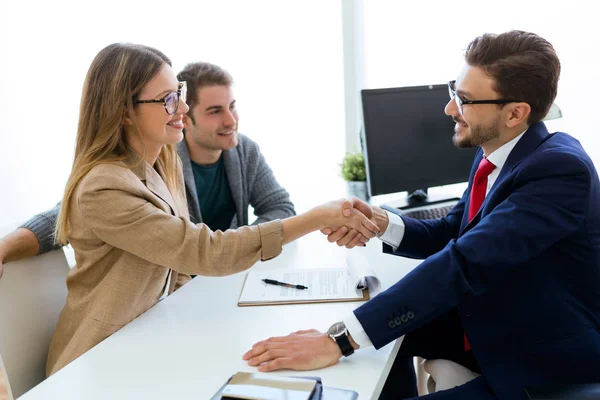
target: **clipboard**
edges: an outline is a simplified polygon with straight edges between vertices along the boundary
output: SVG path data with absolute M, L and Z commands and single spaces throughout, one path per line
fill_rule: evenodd
M 286 271 L 288 273 L 302 274 L 302 283 L 296 279 L 294 283 L 301 283 L 308 286 L 320 286 L 319 279 L 310 274 L 322 275 L 323 279 L 340 280 L 335 283 L 341 286 L 340 293 L 333 294 L 323 293 L 308 294 L 298 289 L 262 284 L 261 279 L 267 277 L 273 278 L 268 271 L 250 271 L 246 275 L 237 304 L 240 307 L 298 304 L 322 303 L 337 302 L 362 302 L 370 299 L 370 288 L 379 286 L 379 281 L 374 275 L 364 276 L 352 275 L 349 267 L 340 267 L 342 268 L 313 269 Z M 282 274 L 284 271 L 278 270 L 271 272 Z M 277 279 L 284 281 L 281 277 Z

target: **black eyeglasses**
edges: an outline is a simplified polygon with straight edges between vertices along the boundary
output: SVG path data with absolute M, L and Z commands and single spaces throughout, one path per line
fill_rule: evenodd
M 177 91 L 169 93 L 164 97 L 160 99 L 144 100 L 136 100 L 133 102 L 137 104 L 146 103 L 163 103 L 165 110 L 169 115 L 173 115 L 177 111 L 181 97 L 184 101 L 186 100 L 187 86 L 186 82 L 179 82 Z
M 463 105 L 474 104 L 506 104 L 514 102 L 521 102 L 520 100 L 512 99 L 505 99 L 483 100 L 475 100 L 471 101 L 464 99 L 458 94 L 457 95 L 455 87 L 456 81 L 454 80 L 448 82 L 448 87 L 450 98 L 455 100 L 456 104 L 457 104 L 460 115 L 463 115 Z

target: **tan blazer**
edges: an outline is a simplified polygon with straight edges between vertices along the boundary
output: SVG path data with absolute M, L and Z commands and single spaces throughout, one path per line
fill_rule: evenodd
M 119 163 L 98 165 L 87 174 L 76 188 L 70 209 L 70 227 L 68 239 L 74 249 L 77 266 L 71 270 L 67 278 L 68 293 L 66 305 L 61 314 L 50 346 L 46 370 L 47 376 L 54 373 L 156 304 L 165 290 L 169 271 L 173 269 L 169 294 L 190 279 L 189 275 L 224 276 L 247 269 L 260 259 L 265 260 L 277 256 L 282 250 L 282 224 L 279 220 L 232 230 L 212 232 L 205 224 L 191 224 L 184 193 L 175 199 L 167 189 L 163 172 L 157 162 L 157 170 L 133 155 L 129 160 Z M 180 173 L 179 180 L 183 189 L 183 177 Z

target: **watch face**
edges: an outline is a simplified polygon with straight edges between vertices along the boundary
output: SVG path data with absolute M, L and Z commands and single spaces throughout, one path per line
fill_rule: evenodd
M 328 329 L 328 335 L 335 337 L 339 336 L 345 332 L 346 328 L 345 324 L 342 322 L 338 322 L 334 324 Z

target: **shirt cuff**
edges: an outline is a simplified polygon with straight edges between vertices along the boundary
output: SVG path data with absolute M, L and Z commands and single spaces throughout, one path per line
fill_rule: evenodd
M 387 228 L 385 232 L 379 236 L 379 239 L 392 247 L 394 251 L 398 248 L 403 238 L 404 233 L 405 229 L 405 224 L 401 217 L 396 214 L 386 211 L 389 220 Z
M 361 348 L 368 347 L 373 345 L 371 341 L 353 312 L 344 317 L 342 320 L 352 338 Z

